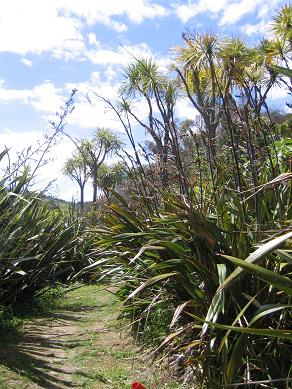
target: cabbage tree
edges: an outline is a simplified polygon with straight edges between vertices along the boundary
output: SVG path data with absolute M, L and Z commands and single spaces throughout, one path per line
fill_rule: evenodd
M 76 155 L 68 159 L 65 164 L 63 171 L 65 175 L 76 181 L 79 187 L 80 191 L 80 211 L 82 215 L 84 208 L 84 193 L 85 185 L 88 180 L 90 176 L 90 171 L 85 159 L 80 151 Z
M 98 128 L 94 133 L 93 137 L 89 140 L 84 140 L 81 142 L 81 146 L 80 150 L 87 166 L 88 166 L 93 183 L 93 203 L 95 206 L 97 199 L 97 195 L 99 184 L 99 177 L 98 179 L 99 170 L 106 158 L 112 155 L 120 149 L 122 145 L 122 143 L 120 139 L 115 133 L 108 129 L 104 128 Z

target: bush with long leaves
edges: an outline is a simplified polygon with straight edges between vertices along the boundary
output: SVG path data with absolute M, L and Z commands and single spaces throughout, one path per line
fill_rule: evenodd
M 17 300 L 29 299 L 41 289 L 58 280 L 65 281 L 87 264 L 85 254 L 90 239 L 86 233 L 82 234 L 83 227 L 81 222 L 69 216 L 64 216 L 61 211 L 50 207 L 44 197 L 35 193 L 28 192 L 25 188 L 29 179 L 26 168 L 23 174 L 11 180 L 10 176 L 3 178 L 0 183 L 0 305 L 8 305 Z
M 190 208 L 175 197 L 168 196 L 168 211 L 148 218 L 137 217 L 125 204 L 113 204 L 109 206 L 110 213 L 106 218 L 107 227 L 99 230 L 95 243 L 97 261 L 84 269 L 96 277 L 111 275 L 120 286 L 119 295 L 126 297 L 124 315 L 133 320 L 132 328 L 137 337 L 143 340 L 149 335 L 149 326 L 157 317 L 157 311 L 162 309 L 166 327 L 167 338 L 157 339 L 160 344 L 156 352 L 163 351 L 164 355 L 179 360 L 185 368 L 185 373 L 195 372 L 196 380 L 200 379 L 203 386 L 209 387 L 246 381 L 282 379 L 282 384 L 289 375 L 292 332 L 289 328 L 291 321 L 291 292 L 292 282 L 289 278 L 291 270 L 291 249 L 279 249 L 281 245 L 292 237 L 292 231 L 260 247 L 244 261 L 228 255 L 231 251 L 224 234 L 211 219 Z M 239 266 L 246 271 L 241 270 L 233 265 Z

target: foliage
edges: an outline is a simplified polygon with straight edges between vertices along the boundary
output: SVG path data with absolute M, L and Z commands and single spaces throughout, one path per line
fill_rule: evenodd
M 203 387 L 210 388 L 263 381 L 274 388 L 279 384 L 288 388 L 291 371 L 291 222 L 292 218 L 291 195 L 291 120 L 277 124 L 269 105 L 269 93 L 274 86 L 281 86 L 289 92 L 291 82 L 289 63 L 292 48 L 289 33 L 291 6 L 286 6 L 276 14 L 273 27 L 276 36 L 271 40 L 265 40 L 252 47 L 238 39 L 224 39 L 212 33 L 184 33 L 185 47 L 178 48 L 173 68 L 178 76 L 163 74 L 155 62 L 137 58 L 125 70 L 125 79 L 118 105 L 108 102 L 123 125 L 134 150 L 133 156 L 128 156 L 128 194 L 123 197 L 116 193 L 104 214 L 102 225 L 97 226 L 91 263 L 79 273 L 88 272 L 92 279 L 112 278 L 120 288 L 118 294 L 125 299 L 123 314 L 132 320 L 132 331 L 139 340 L 150 341 L 166 335 L 154 353 L 162 353 L 161 359 L 168 359 L 187 380 L 195 379 Z M 177 104 L 181 95 L 188 99 L 200 115 L 199 120 L 180 122 L 176 116 Z M 135 145 L 132 127 L 137 124 L 146 131 L 151 140 L 145 145 Z M 141 98 L 146 102 L 148 121 L 137 116 L 133 107 Z
M 24 323 L 25 320 L 31 317 L 36 317 L 45 314 L 56 308 L 60 300 L 64 295 L 67 289 L 62 285 L 55 284 L 53 287 L 51 286 L 45 288 L 37 292 L 33 297 L 28 300 L 19 302 L 15 301 L 12 305 L 4 307 L 0 311 L 0 336 L 3 332 L 3 335 L 7 333 L 8 331 L 12 333 L 18 331 L 20 326 Z
M 124 164 L 121 162 L 117 162 L 116 164 L 110 165 L 102 164 L 99 169 L 98 174 L 98 184 L 99 186 L 106 195 L 106 196 L 110 196 L 109 195 L 110 190 L 116 190 L 116 189 L 126 178 L 126 172 Z
M 220 232 L 215 223 L 192 210 L 177 200 L 171 202 L 171 207 L 167 214 L 145 219 L 138 218 L 124 206 L 110 205 L 112 215 L 107 217 L 108 229 L 100 231 L 95 243 L 99 260 L 90 268 L 93 273 L 96 266 L 102 266 L 99 276 L 110 275 L 121 287 L 120 296 L 128 296 L 125 304 L 124 315 L 133 320 L 133 331 L 140 340 L 154 340 L 165 332 L 169 334 L 163 344 L 164 352 L 182 356 L 188 366 L 202 372 L 201 380 L 211 387 L 220 383 L 234 383 L 243 375 L 248 374 L 250 380 L 259 379 L 286 377 L 289 371 L 289 363 L 291 351 L 289 343 L 292 333 L 288 329 L 291 318 L 290 301 L 291 284 L 289 280 L 291 256 L 289 249 L 277 251 L 272 257 L 268 253 L 290 237 L 292 232 L 276 241 L 257 250 L 250 258 L 264 261 L 264 267 L 252 264 L 246 269 L 258 278 L 250 278 L 246 275 L 227 291 L 227 276 L 234 268 L 229 261 L 241 266 L 247 261 L 237 260 L 227 255 L 219 256 L 215 253 L 230 253 L 225 233 Z M 239 334 L 247 328 L 249 336 Z M 209 329 L 203 324 L 205 320 L 209 325 Z M 253 359 L 253 368 L 248 364 Z M 238 353 L 239 346 L 244 353 Z M 270 358 L 263 358 L 267 352 Z M 266 281 L 272 286 L 267 288 Z M 267 343 L 266 335 L 271 340 Z M 254 358 L 261 354 L 261 359 Z
M 68 281 L 73 274 L 86 264 L 84 256 L 89 235 L 85 233 L 80 235 L 84 227 L 79 221 L 63 215 L 59 209 L 50 209 L 47 202 L 38 195 L 25 189 L 29 178 L 26 171 L 11 181 L 9 176 L 2 178 L 0 186 L 0 247 L 0 305 L 7 305 L 20 300 L 24 301 L 31 298 L 40 290 L 58 280 Z

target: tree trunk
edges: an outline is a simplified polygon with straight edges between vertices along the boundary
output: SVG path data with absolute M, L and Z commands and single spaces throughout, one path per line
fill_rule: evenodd
M 96 207 L 97 197 L 98 182 L 97 173 L 97 169 L 94 169 L 93 174 L 93 206 Z
M 80 185 L 80 211 L 81 217 L 84 213 L 84 184 L 82 185 Z

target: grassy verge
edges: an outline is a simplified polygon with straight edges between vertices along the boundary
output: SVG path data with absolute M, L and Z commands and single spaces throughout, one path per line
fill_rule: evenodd
M 57 287 L 53 288 L 47 288 L 43 290 L 31 300 L 27 301 L 29 302 L 24 301 L 8 308 L 5 307 L 1 308 L 0 306 L 0 343 L 4 341 L 6 333 L 16 333 L 24 323 L 28 320 L 38 317 L 46 316 L 49 312 L 54 310 L 58 308 L 67 289 L 58 285 Z

